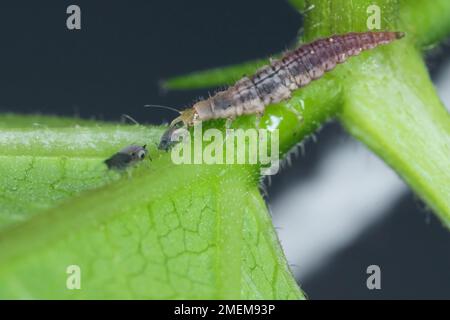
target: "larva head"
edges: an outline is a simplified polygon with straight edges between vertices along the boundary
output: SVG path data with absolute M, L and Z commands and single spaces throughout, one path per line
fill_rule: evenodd
M 184 126 L 184 127 L 188 127 L 193 126 L 198 119 L 198 114 L 195 108 L 190 108 L 180 112 L 180 116 L 174 119 L 171 123 L 169 127 L 164 133 L 161 138 L 158 148 L 160 150 L 168 151 L 177 141 L 172 141 L 172 136 L 175 132 L 177 130 Z
M 192 126 L 197 118 L 197 114 L 194 108 L 190 108 L 180 112 L 180 116 L 176 118 L 171 122 L 170 127 L 172 128 L 179 124 L 181 122 L 186 126 Z

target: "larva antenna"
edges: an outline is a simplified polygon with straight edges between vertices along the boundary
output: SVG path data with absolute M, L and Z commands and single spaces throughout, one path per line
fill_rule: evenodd
M 177 113 L 181 114 L 181 111 L 177 109 L 171 107 L 160 105 L 150 104 L 146 104 L 148 105 L 144 105 L 144 107 L 151 108 L 158 108 L 165 109 L 177 112 Z
M 148 107 L 161 108 L 171 110 L 176 112 L 180 114 L 180 116 L 176 118 L 171 122 L 169 126 L 170 128 L 174 128 L 176 126 L 181 122 L 186 126 L 188 126 L 192 124 L 196 117 L 196 112 L 194 108 L 189 108 L 182 111 L 176 109 L 171 107 L 160 105 L 144 105 L 144 107 Z
M 139 125 L 141 124 L 136 120 L 130 116 L 126 114 L 123 114 L 121 115 L 122 119 L 127 119 L 134 123 L 134 124 Z

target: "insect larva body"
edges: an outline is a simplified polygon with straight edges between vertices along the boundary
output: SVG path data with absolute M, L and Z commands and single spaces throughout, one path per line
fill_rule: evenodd
M 404 36 L 402 32 L 366 32 L 362 33 L 352 33 L 321 39 L 302 46 L 295 50 L 284 55 L 281 59 L 273 61 L 268 65 L 261 68 L 251 77 L 244 77 L 234 85 L 223 91 L 217 93 L 208 99 L 197 102 L 192 108 L 182 111 L 180 116 L 171 123 L 171 127 L 180 122 L 188 126 L 200 121 L 223 118 L 231 119 L 244 114 L 262 114 L 267 105 L 280 102 L 289 98 L 294 91 L 307 85 L 312 81 L 320 78 L 328 71 L 334 69 L 336 65 L 345 62 L 349 57 L 357 55 L 364 51 L 389 43 Z

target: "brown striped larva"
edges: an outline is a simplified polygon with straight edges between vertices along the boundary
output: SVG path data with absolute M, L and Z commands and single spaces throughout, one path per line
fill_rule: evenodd
M 168 134 L 181 124 L 185 126 L 191 126 L 198 122 L 213 119 L 233 119 L 244 114 L 262 114 L 267 105 L 289 99 L 294 91 L 307 85 L 312 81 L 320 78 L 325 73 L 335 68 L 336 65 L 344 62 L 350 57 L 358 55 L 362 52 L 404 37 L 403 32 L 363 32 L 361 33 L 350 33 L 317 40 L 311 43 L 302 46 L 286 54 L 280 59 L 271 61 L 270 65 L 262 67 L 251 77 L 244 77 L 234 85 L 223 91 L 217 93 L 208 99 L 197 102 L 192 107 L 180 112 L 180 116 L 173 120 L 167 132 L 163 135 L 164 143 L 160 143 L 159 149 L 167 149 L 169 145 L 167 141 Z

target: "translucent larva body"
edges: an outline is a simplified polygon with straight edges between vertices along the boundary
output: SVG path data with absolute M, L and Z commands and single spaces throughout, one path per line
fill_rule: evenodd
M 260 69 L 251 77 L 244 77 L 234 85 L 223 91 L 217 93 L 208 99 L 197 102 L 193 107 L 185 110 L 171 123 L 171 127 L 181 122 L 188 127 L 199 121 L 222 118 L 232 119 L 245 114 L 262 114 L 267 105 L 289 99 L 294 91 L 307 85 L 312 81 L 320 78 L 328 71 L 334 69 L 336 65 L 344 62 L 350 57 L 358 55 L 362 52 L 391 42 L 404 36 L 402 32 L 364 32 L 362 33 L 349 33 L 318 40 L 300 47 L 284 55 L 281 59 L 271 61 L 270 65 L 265 66 Z

